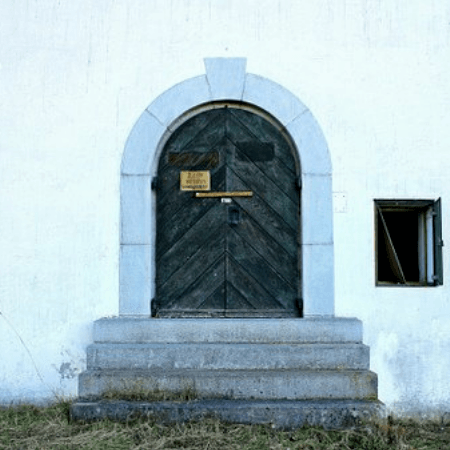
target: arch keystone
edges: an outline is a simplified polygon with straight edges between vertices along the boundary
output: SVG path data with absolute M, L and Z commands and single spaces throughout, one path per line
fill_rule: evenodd
M 241 100 L 243 95 L 246 71 L 246 58 L 205 58 L 204 61 L 206 71 L 206 75 L 210 89 L 212 100 L 224 100 L 226 99 Z

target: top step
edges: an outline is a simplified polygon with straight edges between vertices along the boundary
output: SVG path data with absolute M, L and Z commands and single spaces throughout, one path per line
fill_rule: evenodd
M 207 318 L 171 319 L 118 317 L 114 318 L 104 318 L 94 322 L 94 343 L 101 343 L 362 343 L 362 322 L 355 318 L 324 318 L 320 317 L 310 318 L 275 319 L 237 319 L 223 318 L 217 319 Z

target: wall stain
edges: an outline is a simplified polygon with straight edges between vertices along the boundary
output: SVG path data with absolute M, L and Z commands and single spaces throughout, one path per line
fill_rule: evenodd
M 61 379 L 72 379 L 76 377 L 78 372 L 78 369 L 72 367 L 70 362 L 66 362 L 61 364 L 59 369 L 58 371 L 61 377 Z

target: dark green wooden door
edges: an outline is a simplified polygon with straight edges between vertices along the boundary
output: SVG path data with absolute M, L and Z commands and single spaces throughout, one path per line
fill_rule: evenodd
M 166 144 L 160 158 L 156 187 L 157 199 L 156 280 L 156 297 L 153 302 L 153 314 L 163 317 L 205 316 L 210 317 L 290 317 L 302 315 L 300 309 L 299 225 L 300 197 L 296 183 L 297 173 L 293 150 L 284 135 L 272 124 L 261 116 L 245 110 L 229 106 L 206 111 L 190 119 L 177 129 Z M 233 192 L 252 191 L 252 197 L 196 198 L 194 192 L 180 190 L 180 174 L 184 171 L 209 171 L 211 181 L 210 192 Z

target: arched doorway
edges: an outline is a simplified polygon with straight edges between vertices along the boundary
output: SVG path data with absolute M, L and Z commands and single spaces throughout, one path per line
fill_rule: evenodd
M 304 317 L 334 317 L 334 262 L 331 163 L 327 145 L 320 127 L 307 107 L 293 94 L 281 86 L 265 78 L 246 72 L 246 61 L 242 58 L 205 58 L 206 74 L 186 80 L 174 86 L 156 98 L 142 114 L 134 126 L 127 140 L 121 166 L 121 205 L 119 313 L 120 317 L 150 317 L 152 300 L 156 298 L 156 246 L 156 192 L 151 190 L 152 181 L 158 175 L 158 162 L 166 144 L 183 120 L 199 112 L 202 105 L 218 104 L 222 102 L 251 105 L 255 111 L 265 111 L 292 139 L 298 175 L 297 182 L 301 187 L 301 213 L 300 217 L 301 241 L 300 247 L 301 271 L 301 294 Z
M 165 145 L 159 160 L 157 180 L 154 184 L 156 192 L 156 296 L 152 303 L 152 314 L 161 317 L 300 317 L 302 312 L 299 254 L 300 245 L 300 195 L 298 183 L 299 166 L 294 145 L 279 123 L 256 108 L 235 103 L 211 104 L 178 126 Z

